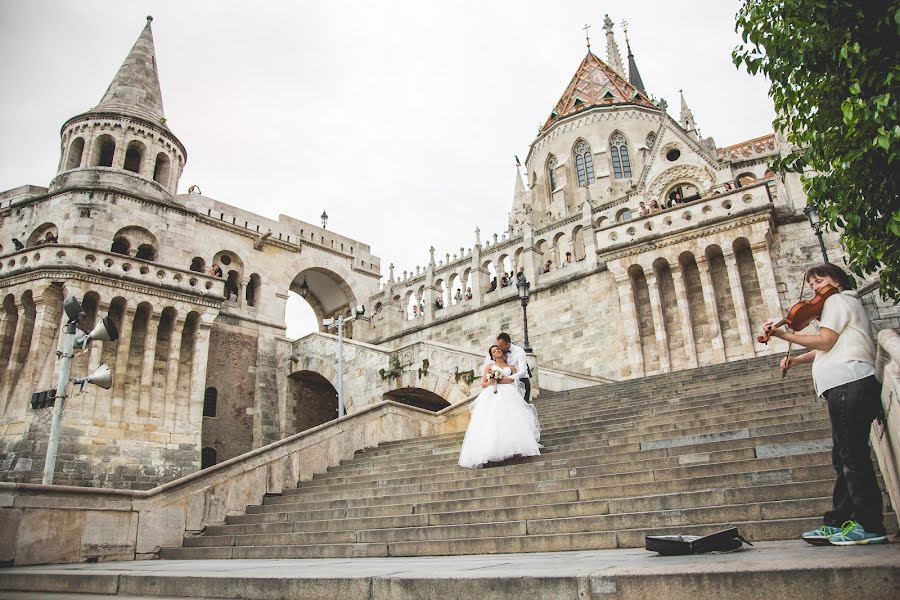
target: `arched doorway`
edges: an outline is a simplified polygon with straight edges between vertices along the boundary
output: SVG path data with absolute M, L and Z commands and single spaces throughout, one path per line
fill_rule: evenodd
M 337 418 L 338 399 L 336 390 L 329 380 L 320 374 L 313 371 L 297 371 L 288 377 L 288 390 L 292 412 L 293 422 L 288 431 L 299 432 L 312 428 Z
M 449 406 L 449 402 L 437 394 L 428 390 L 417 388 L 408 387 L 390 391 L 384 394 L 384 399 L 389 400 L 435 412 L 437 412 Z

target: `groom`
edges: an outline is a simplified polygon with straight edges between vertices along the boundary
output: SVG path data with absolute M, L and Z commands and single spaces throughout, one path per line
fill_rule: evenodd
M 531 386 L 525 351 L 519 346 L 511 343 L 511 339 L 508 333 L 502 332 L 497 337 L 496 343 L 504 353 L 504 357 L 507 363 L 515 368 L 516 372 L 510 377 L 513 381 L 521 379 L 525 389 L 524 396 L 525 403 L 530 403 Z M 485 360 L 481 370 L 483 371 L 491 361 L 490 355 Z

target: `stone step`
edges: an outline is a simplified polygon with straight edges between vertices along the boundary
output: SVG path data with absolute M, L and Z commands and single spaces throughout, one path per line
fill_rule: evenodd
M 758 534 L 752 548 L 729 554 L 663 558 L 642 550 L 593 550 L 573 552 L 519 554 L 515 556 L 480 556 L 390 557 L 373 559 L 259 560 L 197 561 L 188 567 L 179 561 L 147 561 L 70 565 L 65 571 L 51 565 L 0 570 L 0 588 L 10 600 L 93 600 L 149 598 L 218 598 L 264 600 L 326 600 L 442 600 L 478 598 L 484 600 L 637 600 L 663 597 L 667 600 L 746 600 L 750 598 L 789 598 L 793 600 L 821 600 L 824 590 L 851 590 L 855 600 L 870 600 L 897 597 L 900 586 L 900 545 L 854 547 L 851 551 L 814 548 L 798 540 L 766 542 Z M 699 526 L 686 531 L 682 528 L 657 533 L 706 533 L 714 531 L 716 524 Z M 782 522 L 790 530 L 804 530 L 808 521 L 795 519 Z M 766 533 L 758 526 L 740 523 L 741 533 Z M 86 594 L 68 594 L 61 590 L 79 590 Z
M 690 460 L 690 456 L 714 451 L 796 444 L 802 444 L 810 441 L 830 438 L 830 428 L 806 429 L 806 423 L 801 423 L 803 429 L 769 436 L 715 441 L 693 445 L 640 450 L 640 444 L 620 445 L 605 449 L 599 454 L 596 446 L 569 449 L 569 445 L 546 447 L 542 450 L 542 460 L 531 463 L 513 462 L 485 470 L 466 471 L 474 477 L 490 477 L 493 473 L 526 471 L 540 466 L 575 466 L 637 460 L 641 458 L 686 457 L 682 460 Z M 378 481 L 398 474 L 396 467 L 372 461 L 365 461 L 359 464 L 348 462 L 323 474 L 318 474 L 308 481 L 300 482 L 297 487 L 307 487 L 321 484 Z M 455 456 L 434 458 L 418 468 L 408 468 L 403 471 L 404 476 L 415 476 L 459 474 L 458 460 Z
M 210 536 L 228 536 L 271 533 L 292 533 L 322 531 L 353 531 L 363 529 L 419 527 L 434 525 L 454 525 L 555 518 L 680 509 L 827 496 L 833 488 L 833 480 L 819 480 L 808 482 L 793 482 L 762 486 L 737 487 L 728 489 L 712 489 L 594 501 L 573 501 L 548 503 L 504 508 L 491 508 L 428 513 L 424 512 L 404 515 L 349 518 L 334 517 L 318 520 L 303 520 L 291 519 L 284 521 L 223 525 L 207 527 L 204 534 Z M 186 538 L 185 545 L 194 545 L 188 541 L 197 538 Z
M 334 502 L 347 501 L 349 506 L 358 503 L 373 505 L 430 501 L 436 496 L 449 500 L 496 495 L 502 495 L 503 490 L 509 493 L 530 493 L 538 491 L 595 488 L 632 483 L 660 482 L 665 480 L 793 468 L 803 466 L 830 464 L 830 451 L 807 454 L 681 466 L 613 473 L 605 473 L 600 469 L 589 468 L 572 472 L 562 469 L 547 474 L 547 479 L 536 482 L 513 483 L 514 479 L 503 481 L 494 480 L 466 487 L 445 483 L 408 485 L 390 489 L 365 489 L 283 495 L 266 497 L 263 505 L 248 507 L 248 512 L 275 512 L 285 510 L 284 505 L 320 504 Z

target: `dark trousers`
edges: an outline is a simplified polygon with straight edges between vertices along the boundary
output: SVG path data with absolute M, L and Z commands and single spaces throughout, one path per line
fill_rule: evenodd
M 524 399 L 526 403 L 530 403 L 530 399 L 531 387 L 530 378 L 522 378 L 521 381 L 524 382 L 525 391 L 524 392 Z
M 838 528 L 845 520 L 856 520 L 869 533 L 884 533 L 882 498 L 870 456 L 869 435 L 872 421 L 881 414 L 880 384 L 874 376 L 837 386 L 825 392 L 832 429 L 833 441 L 832 460 L 837 476 L 833 494 L 833 508 L 824 515 L 824 523 Z

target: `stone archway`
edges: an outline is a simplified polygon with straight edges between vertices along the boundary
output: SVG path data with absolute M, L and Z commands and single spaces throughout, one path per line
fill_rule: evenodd
M 451 403 L 432 391 L 420 388 L 410 387 L 406 387 L 393 390 L 384 394 L 384 399 L 389 400 L 435 412 L 437 412 L 451 405 Z
M 317 426 L 337 418 L 338 399 L 336 389 L 326 377 L 314 371 L 303 370 L 292 373 L 288 378 L 288 388 L 291 425 L 289 429 L 289 434 L 300 432 Z
M 296 294 L 311 307 L 316 319 L 319 331 L 326 331 L 321 321 L 341 315 L 349 316 L 349 311 L 359 303 L 356 295 L 346 280 L 337 273 L 328 269 L 320 267 L 312 267 L 300 271 L 294 278 L 289 287 L 290 292 Z M 348 327 L 344 334 L 347 338 L 352 338 L 352 328 Z

